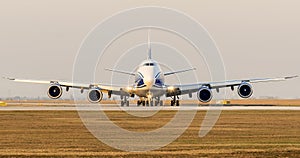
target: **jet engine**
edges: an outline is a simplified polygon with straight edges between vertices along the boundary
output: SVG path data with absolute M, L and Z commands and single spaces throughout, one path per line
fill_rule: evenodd
M 62 89 L 60 85 L 51 85 L 48 90 L 48 93 L 47 93 L 49 97 L 49 98 L 53 99 L 57 99 L 61 97 L 62 93 Z
M 248 98 L 252 95 L 253 91 L 252 86 L 248 83 L 244 83 L 240 84 L 237 90 L 238 90 L 238 93 L 240 97 L 244 98 Z
M 211 101 L 212 97 L 212 93 L 211 89 L 205 86 L 203 87 L 201 87 L 197 93 L 198 100 L 204 103 L 206 103 L 210 101 Z
M 95 89 L 90 89 L 88 93 L 88 100 L 92 103 L 97 103 L 101 101 L 103 97 L 103 93 L 98 89 L 94 88 Z

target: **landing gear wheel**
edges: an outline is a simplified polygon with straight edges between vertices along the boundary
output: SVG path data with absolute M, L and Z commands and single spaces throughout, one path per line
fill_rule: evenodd
M 142 101 L 143 106 L 145 106 L 146 102 L 144 101 Z
M 176 106 L 179 106 L 180 104 L 178 99 L 176 102 Z
M 171 106 L 174 106 L 174 102 L 175 101 L 171 100 Z
M 122 96 L 121 94 L 121 104 L 122 108 L 124 105 L 129 106 L 129 101 L 127 97 L 126 96 Z
M 163 107 L 163 101 L 161 99 L 159 103 L 161 107 L 162 105 Z
M 142 101 L 138 100 L 137 102 L 137 106 L 140 106 L 142 103 Z
M 178 101 L 179 97 L 177 96 L 173 96 L 171 102 L 171 106 L 175 106 L 173 105 L 179 106 L 180 104 L 179 103 L 179 99 Z

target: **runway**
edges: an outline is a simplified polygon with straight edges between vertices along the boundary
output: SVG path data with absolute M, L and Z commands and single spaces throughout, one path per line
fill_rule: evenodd
M 0 107 L 0 111 L 161 111 L 159 110 L 166 111 L 171 111 L 186 110 L 186 111 L 190 110 L 201 111 L 216 110 L 220 111 L 220 110 L 224 111 L 245 110 L 281 110 L 296 111 L 300 111 L 300 106 L 205 106 L 191 105 L 193 104 L 187 105 L 182 105 L 178 107 L 174 106 L 175 107 L 169 106 L 159 106 L 147 107 L 149 106 L 144 107 L 142 106 L 138 107 L 135 105 L 131 105 L 128 107 L 121 107 L 114 104 L 96 105 L 86 105 L 82 104 L 78 105 L 68 104 L 61 104 L 57 105 L 46 105 L 48 106 L 40 105 L 30 105 L 22 106 L 24 105 L 4 106 Z

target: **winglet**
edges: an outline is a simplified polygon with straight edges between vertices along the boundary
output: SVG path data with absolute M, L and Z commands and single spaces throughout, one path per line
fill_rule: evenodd
M 4 79 L 11 80 L 15 80 L 15 78 L 5 77 L 1 77 Z
M 148 31 L 148 55 L 147 59 L 152 59 L 151 47 L 150 36 L 150 28 Z
M 297 75 L 293 76 L 289 76 L 283 78 L 285 79 L 290 79 L 300 77 Z

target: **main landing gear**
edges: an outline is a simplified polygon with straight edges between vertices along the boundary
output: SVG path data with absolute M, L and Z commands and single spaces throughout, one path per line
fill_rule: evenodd
M 171 102 L 171 106 L 175 106 L 173 105 L 179 106 L 180 105 L 179 101 L 179 97 L 177 96 L 173 96 Z
M 142 100 L 138 100 L 137 102 L 137 106 L 143 105 L 144 107 L 146 105 L 146 101 Z
M 129 106 L 129 101 L 127 97 L 125 96 L 121 96 L 121 104 L 122 108 L 124 105 Z
M 163 101 L 158 97 L 159 98 L 155 98 L 155 100 L 151 100 L 153 99 L 149 100 L 150 99 L 143 100 L 138 100 L 137 102 L 137 106 L 143 105 L 144 106 L 159 106 L 157 105 L 162 106 L 163 106 Z

